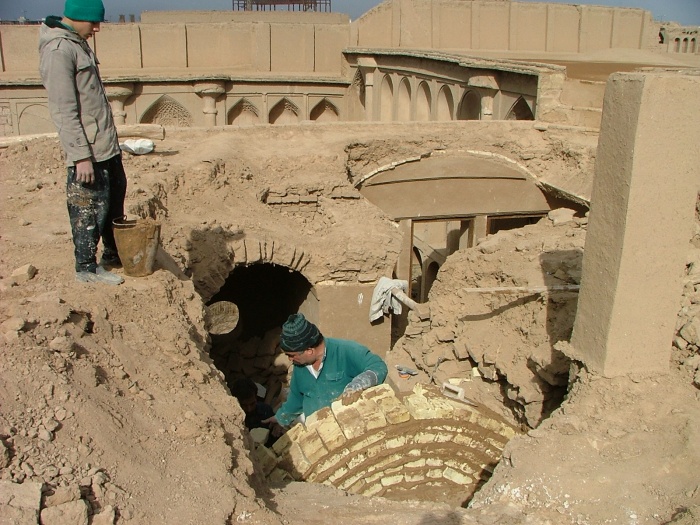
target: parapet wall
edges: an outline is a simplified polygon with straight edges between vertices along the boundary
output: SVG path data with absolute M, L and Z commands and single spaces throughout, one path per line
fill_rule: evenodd
M 447 49 L 523 52 L 566 53 L 583 53 L 612 48 L 644 49 L 652 47 L 657 41 L 658 25 L 654 23 L 650 12 L 641 9 L 535 3 L 508 2 L 484 0 L 463 1 L 455 0 L 392 0 L 381 4 L 356 21 L 353 43 L 360 47 Z
M 583 53 L 612 48 L 648 49 L 658 45 L 659 25 L 653 22 L 650 12 L 640 9 L 516 2 L 433 0 L 392 0 L 381 4 L 350 24 L 346 15 L 326 13 L 253 13 L 220 11 L 210 12 L 146 12 L 140 24 L 104 24 L 93 42 L 106 76 L 132 73 L 170 76 L 197 75 L 206 72 L 239 72 L 247 74 L 314 74 L 339 76 L 343 74 L 343 50 L 349 47 L 374 48 L 398 48 L 552 53 Z M 38 26 L 0 26 L 0 46 L 2 74 L 27 74 L 38 79 Z
M 112 24 L 104 24 L 91 42 L 99 58 L 105 78 L 120 76 L 159 77 L 165 80 L 187 76 L 204 76 L 208 74 L 235 73 L 249 75 L 280 74 L 338 76 L 342 75 L 343 51 L 350 43 L 348 25 L 334 24 L 259 22 Z M 39 57 L 38 52 L 39 26 L 0 26 L 0 41 L 2 57 L 2 75 L 28 77 L 38 80 Z

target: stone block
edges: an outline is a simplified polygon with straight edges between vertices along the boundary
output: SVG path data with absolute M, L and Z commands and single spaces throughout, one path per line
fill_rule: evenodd
M 47 524 L 54 523 L 59 524 L 84 525 L 88 525 L 88 510 L 86 502 L 80 498 L 80 500 L 69 502 L 52 507 L 47 507 L 41 511 L 41 524 Z
M 271 450 L 264 446 L 257 446 L 254 452 L 254 455 L 257 459 L 260 464 L 262 469 L 265 476 L 269 476 L 276 466 L 278 461 L 277 457 Z
M 406 463 L 404 466 L 408 468 L 421 468 L 425 467 L 427 463 L 427 459 L 419 459 L 414 461 Z
M 43 484 L 39 483 L 27 482 L 20 484 L 13 483 L 8 481 L 0 481 L 0 506 L 3 510 L 0 516 L 9 523 L 17 523 L 21 524 L 38 523 L 40 514 L 41 502 L 41 497 Z
M 403 423 L 409 420 L 411 416 L 407 408 L 400 402 L 391 388 L 387 385 L 380 385 L 384 389 L 375 391 L 371 399 L 376 403 L 383 414 L 386 420 L 390 424 L 396 424 Z
M 314 430 L 308 430 L 297 439 L 302 451 L 310 463 L 315 463 L 328 453 L 327 449 L 324 445 L 322 440 L 318 433 Z
M 307 429 L 312 429 L 317 432 L 326 448 L 330 451 L 336 450 L 346 442 L 346 438 L 340 426 L 336 420 L 330 408 L 326 407 L 310 415 L 305 422 Z
M 432 443 L 436 442 L 436 437 L 437 439 L 438 434 L 433 432 L 417 432 L 414 437 L 414 443 L 419 444 Z
M 362 436 L 366 431 L 366 427 L 364 421 L 361 416 L 359 411 L 352 405 L 344 405 L 342 400 L 332 402 L 331 409 L 346 438 L 351 439 Z
M 116 518 L 116 509 L 111 505 L 107 505 L 98 513 L 93 515 L 92 518 L 91 525 L 114 525 Z
M 419 394 L 413 394 L 406 397 L 404 401 L 406 407 L 413 418 L 419 420 L 431 419 L 437 417 L 432 406 L 425 397 Z
M 406 482 L 411 483 L 419 483 L 425 480 L 425 475 L 421 472 L 417 472 L 419 473 L 406 473 L 404 474 L 405 480 Z
M 408 440 L 407 436 L 403 435 L 402 435 L 386 440 L 385 445 L 387 449 L 390 449 L 402 447 L 406 445 Z
M 11 280 L 16 283 L 26 282 L 32 279 L 36 275 L 37 271 L 36 267 L 30 264 L 27 264 L 14 270 L 11 275 Z
M 404 475 L 402 474 L 395 474 L 397 475 L 387 476 L 382 478 L 381 481 L 382 486 L 386 487 L 398 484 L 404 481 Z
M 369 431 L 385 427 L 387 424 L 387 420 L 380 408 L 377 404 L 369 400 L 361 398 L 352 405 L 356 408 L 364 422 L 366 430 Z
M 439 479 L 443 477 L 443 470 L 439 469 L 431 469 L 426 472 L 426 477 L 433 479 Z
M 432 408 L 435 414 L 435 417 L 449 419 L 453 417 L 454 413 L 454 408 L 452 404 L 447 399 L 438 397 L 432 397 L 432 396 L 427 399 Z
M 286 471 L 279 468 L 275 468 L 271 473 L 268 478 L 270 482 L 274 483 L 278 483 L 290 481 L 294 481 L 291 475 Z
M 80 487 L 77 483 L 62 487 L 58 487 L 55 489 L 53 494 L 46 496 L 44 504 L 46 507 L 55 506 L 72 501 L 81 499 L 81 494 Z
M 471 484 L 473 480 L 468 476 L 460 472 L 449 467 L 446 467 L 443 472 L 443 477 L 459 485 L 465 486 Z
M 280 468 L 286 471 L 297 481 L 304 479 L 304 475 L 309 471 L 311 464 L 305 456 L 299 444 L 295 442 L 293 442 L 285 454 L 280 459 L 278 464 Z

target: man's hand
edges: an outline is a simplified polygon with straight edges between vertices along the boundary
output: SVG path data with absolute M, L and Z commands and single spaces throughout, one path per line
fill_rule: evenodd
M 261 423 L 268 425 L 271 433 L 274 437 L 278 437 L 284 434 L 286 430 L 279 424 L 275 416 L 262 420 Z
M 75 163 L 76 182 L 89 185 L 93 184 L 95 180 L 93 164 L 90 158 L 80 160 Z

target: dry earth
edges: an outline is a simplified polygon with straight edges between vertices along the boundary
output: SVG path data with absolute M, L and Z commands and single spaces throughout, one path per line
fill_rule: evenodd
M 700 294 L 694 288 L 700 265 L 695 244 L 689 242 L 688 283 L 679 304 L 679 332 L 667 375 L 602 378 L 574 368 L 563 404 L 537 427 L 511 441 L 492 479 L 466 509 L 421 502 L 397 502 L 348 495 L 325 486 L 295 483 L 280 487 L 266 487 L 249 453 L 253 441 L 243 429 L 241 410 L 229 395 L 222 377 L 208 356 L 202 304 L 216 292 L 215 270 L 226 238 L 271 238 L 311 255 L 306 271 L 313 281 L 327 280 L 340 265 L 360 261 L 362 274 L 389 275 L 401 238 L 382 212 L 355 196 L 347 177 L 423 151 L 464 147 L 485 139 L 467 126 L 314 126 L 297 128 L 172 132 L 151 155 L 124 158 L 130 184 L 126 204 L 130 216 L 152 214 L 164 223 L 157 272 L 142 278 L 128 277 L 120 288 L 81 284 L 74 281 L 61 154 L 55 139 L 40 139 L 0 150 L 0 349 L 0 523 L 32 523 L 12 502 L 10 489 L 44 483 L 43 524 L 79 523 L 68 512 L 88 512 L 92 523 L 177 524 L 279 523 L 514 524 L 700 524 L 700 404 L 698 364 Z M 570 299 L 510 302 L 458 294 L 460 286 L 531 283 L 543 278 L 541 254 L 569 251 L 569 275 L 574 281 L 585 236 L 585 220 L 573 220 L 559 226 L 546 219 L 521 231 L 500 233 L 490 246 L 458 252 L 448 259 L 430 296 L 437 329 L 448 325 L 458 332 L 473 328 L 473 348 L 502 348 L 500 371 L 521 376 L 530 362 L 524 357 L 566 335 L 574 319 Z M 516 138 L 505 128 L 488 141 L 519 155 L 534 173 L 586 174 L 593 153 L 589 138 L 544 138 L 535 132 Z M 319 194 L 319 212 L 314 220 L 274 211 L 262 201 L 269 192 L 302 191 Z M 468 385 L 470 397 L 521 424 L 528 417 L 504 402 L 503 382 L 475 379 Z M 400 340 L 389 362 L 420 361 L 420 351 Z M 13 271 L 30 263 L 38 270 L 31 280 L 12 276 Z M 554 324 L 543 327 L 539 316 L 543 311 Z

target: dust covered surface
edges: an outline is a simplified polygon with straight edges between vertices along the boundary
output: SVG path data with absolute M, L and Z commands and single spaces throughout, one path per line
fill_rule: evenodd
M 464 126 L 430 125 L 260 127 L 246 130 L 170 132 L 149 156 L 126 156 L 128 215 L 156 217 L 162 224 L 162 248 L 154 274 L 113 287 L 75 283 L 71 240 L 65 202 L 65 171 L 56 139 L 42 139 L 0 150 L 0 488 L 0 522 L 16 519 L 25 511 L 12 505 L 9 488 L 43 486 L 42 514 L 81 504 L 94 523 L 291 524 L 301 523 L 494 524 L 697 523 L 700 512 L 700 397 L 698 393 L 698 301 L 693 272 L 700 272 L 696 248 L 689 242 L 688 282 L 679 306 L 678 334 L 668 374 L 607 379 L 580 372 L 566 377 L 573 385 L 556 385 L 562 407 L 549 406 L 542 392 L 565 372 L 549 367 L 541 354 L 569 332 L 575 310 L 569 297 L 554 298 L 554 310 L 540 299 L 513 304 L 503 298 L 466 297 L 463 287 L 552 283 L 542 264 L 548 253 L 565 253 L 566 265 L 553 267 L 563 282 L 576 283 L 585 233 L 585 220 L 556 226 L 549 218 L 517 232 L 500 233 L 494 244 L 454 253 L 447 261 L 431 294 L 435 326 L 427 327 L 425 345 L 400 340 L 390 359 L 420 368 L 420 378 L 447 379 L 460 363 L 483 369 L 468 385 L 468 396 L 518 423 L 538 427 L 510 441 L 492 478 L 467 509 L 414 501 L 400 502 L 351 496 L 325 486 L 295 483 L 277 487 L 266 486 L 249 453 L 253 443 L 243 428 L 243 416 L 209 357 L 202 309 L 227 276 L 220 273 L 226 243 L 251 240 L 277 243 L 313 282 L 390 275 L 402 239 L 387 216 L 363 200 L 351 183 L 375 168 L 438 148 L 479 149 L 516 156 L 537 177 L 548 168 L 569 178 L 578 170 L 572 193 L 585 194 L 594 148 L 589 137 L 545 135 L 517 124 L 520 134 L 503 127 L 491 133 Z M 461 338 L 470 342 L 436 369 L 427 343 L 446 345 Z M 564 148 L 582 159 L 574 166 Z M 401 387 L 413 380 L 392 378 Z

